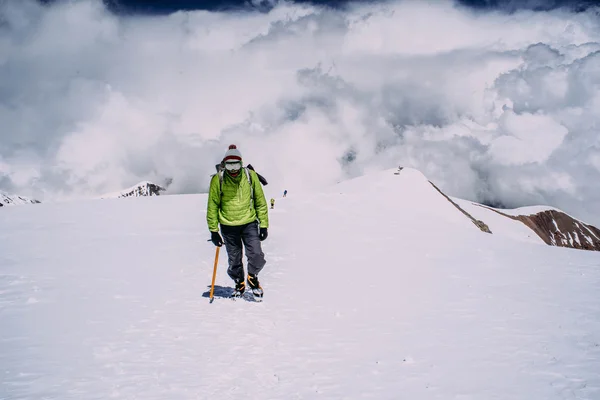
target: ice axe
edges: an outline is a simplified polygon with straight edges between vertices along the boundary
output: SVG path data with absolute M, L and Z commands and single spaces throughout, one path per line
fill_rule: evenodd
M 214 289 L 216 274 L 218 262 L 218 260 L 220 248 L 219 246 L 216 246 L 216 251 L 215 255 L 214 268 L 213 272 L 211 288 L 210 293 L 210 303 L 212 303 L 214 299 Z

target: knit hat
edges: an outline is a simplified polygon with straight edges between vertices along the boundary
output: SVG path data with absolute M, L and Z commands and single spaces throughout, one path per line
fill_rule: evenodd
M 242 156 L 240 152 L 237 148 L 236 145 L 232 144 L 227 151 L 223 159 L 223 163 L 227 162 L 228 161 L 237 161 L 241 162 L 242 160 Z

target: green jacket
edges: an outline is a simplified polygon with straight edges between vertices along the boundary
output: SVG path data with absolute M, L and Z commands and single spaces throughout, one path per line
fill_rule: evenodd
M 208 198 L 207 211 L 207 219 L 208 227 L 211 232 L 217 232 L 219 229 L 219 223 L 224 225 L 235 226 L 244 225 L 259 220 L 261 228 L 268 228 L 269 223 L 268 218 L 268 209 L 262 186 L 255 172 L 248 169 L 254 192 L 254 202 L 251 198 L 251 188 L 245 171 L 241 170 L 237 177 L 232 177 L 227 172 L 223 172 L 222 193 L 221 192 L 218 173 L 214 175 L 211 180 Z

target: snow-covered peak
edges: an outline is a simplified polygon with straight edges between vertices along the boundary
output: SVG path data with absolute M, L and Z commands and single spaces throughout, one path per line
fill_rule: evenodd
M 422 231 L 427 232 L 438 229 L 441 224 L 450 224 L 456 228 L 463 227 L 468 229 L 477 228 L 484 232 L 490 233 L 488 228 L 484 222 L 476 219 L 454 202 L 438 188 L 419 170 L 406 167 L 400 167 L 395 169 L 390 169 L 341 182 L 330 191 L 339 195 L 352 197 L 354 202 L 359 197 L 364 205 L 374 210 L 373 214 L 378 215 L 377 219 L 383 221 L 393 221 L 402 226 L 418 226 Z M 394 208 L 395 212 L 390 212 L 390 205 Z
M 40 201 L 17 195 L 10 195 L 4 192 L 0 192 L 0 207 L 4 206 L 13 205 L 35 204 L 39 204 Z
M 133 186 L 118 192 L 108 193 L 100 197 L 104 199 L 113 198 L 134 197 L 155 196 L 159 196 L 161 191 L 165 191 L 166 189 L 158 185 L 148 181 L 143 181 Z
M 401 226 L 418 226 L 421 231 L 439 230 L 442 224 L 451 224 L 453 231 L 470 222 L 483 232 L 512 237 L 523 241 L 543 243 L 548 245 L 600 251 L 600 229 L 576 219 L 561 210 L 543 205 L 504 210 L 495 209 L 479 204 L 449 197 L 421 172 L 414 168 L 400 168 L 367 175 L 343 182 L 335 186 L 335 192 L 341 195 L 350 195 L 365 198 L 362 202 L 374 208 L 373 215 L 379 215 L 378 220 L 389 222 L 399 222 Z M 393 212 L 389 210 L 390 199 L 395 203 L 397 211 Z M 499 215 L 503 221 L 497 221 Z

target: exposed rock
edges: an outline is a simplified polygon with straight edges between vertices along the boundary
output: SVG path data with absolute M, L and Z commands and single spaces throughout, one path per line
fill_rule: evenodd
M 531 215 L 515 217 L 533 230 L 549 245 L 574 248 L 579 249 L 600 251 L 600 230 L 594 226 L 586 224 L 562 212 L 555 210 L 550 210 Z
M 36 204 L 40 204 L 41 202 L 37 200 L 17 195 L 11 195 L 4 193 L 0 192 L 0 206 L 11 205 L 15 205 Z
M 167 190 L 160 186 L 148 181 L 144 181 L 137 184 L 127 189 L 125 189 L 119 192 L 111 193 L 101 196 L 102 199 L 111 198 L 139 197 L 154 196 L 159 196 L 161 192 Z
M 488 233 L 492 233 L 488 225 L 483 222 L 483 221 L 475 219 L 475 218 L 463 209 L 438 188 L 436 185 L 429 181 L 432 186 L 443 196 L 461 212 L 466 216 L 483 232 Z M 399 171 L 402 169 L 400 167 Z
M 130 197 L 151 196 L 159 196 L 161 191 L 165 191 L 165 189 L 155 184 L 148 182 L 139 185 L 133 188 L 128 191 L 124 191 L 120 197 Z
M 582 222 L 559 210 L 547 210 L 528 215 L 521 215 L 513 216 L 491 208 L 481 205 L 481 206 L 509 218 L 520 221 L 531 229 L 547 244 L 553 246 L 566 247 L 578 249 L 600 251 L 600 229 L 591 225 Z

